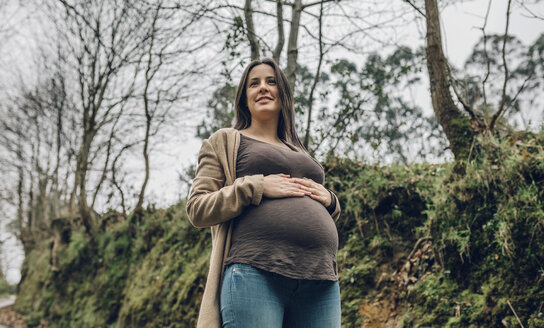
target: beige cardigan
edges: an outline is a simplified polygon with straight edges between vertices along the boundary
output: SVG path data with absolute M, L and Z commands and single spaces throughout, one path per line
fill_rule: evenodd
M 260 174 L 236 178 L 236 163 L 238 150 L 240 142 L 240 134 L 238 130 L 231 128 L 225 128 L 217 131 L 208 139 L 203 141 L 198 158 L 198 166 L 186 208 L 189 220 L 195 227 L 211 227 L 212 237 L 212 249 L 209 270 L 198 319 L 197 328 L 221 328 L 221 318 L 219 305 L 220 287 L 224 270 L 223 263 L 229 253 L 231 233 L 231 220 L 241 214 L 245 206 L 260 204 L 263 193 L 264 176 Z M 331 215 L 336 222 L 340 214 L 340 205 L 336 196 L 336 209 Z M 302 151 L 289 143 L 289 147 L 296 151 Z

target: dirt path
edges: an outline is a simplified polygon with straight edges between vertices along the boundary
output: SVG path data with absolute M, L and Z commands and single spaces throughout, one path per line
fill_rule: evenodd
M 13 310 L 13 304 L 15 300 L 15 296 L 13 295 L 8 298 L 0 298 L 0 328 L 27 328 L 26 322 L 23 316 Z M 45 323 L 41 323 L 35 328 L 48 328 L 49 326 Z

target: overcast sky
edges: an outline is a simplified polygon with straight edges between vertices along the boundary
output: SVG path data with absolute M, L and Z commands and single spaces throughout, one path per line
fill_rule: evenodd
M 152 171 L 148 189 L 147 199 L 159 206 L 168 206 L 176 202 L 186 192 L 181 187 L 178 181 L 178 172 L 183 167 L 195 162 L 201 141 L 193 137 L 195 131 L 185 131 L 185 141 L 179 145 L 169 145 L 163 148 L 161 153 L 155 153 L 152 159 Z M 442 11 L 443 40 L 448 58 L 454 66 L 461 67 L 469 55 L 474 45 L 482 36 L 481 29 L 488 4 L 488 0 L 476 0 L 450 5 Z M 530 17 L 532 13 L 544 18 L 544 3 L 540 1 L 524 1 L 518 0 L 514 2 L 514 10 L 510 22 L 510 34 L 516 35 L 525 45 L 534 42 L 539 35 L 544 32 L 544 20 Z M 35 47 L 36 26 L 27 26 L 15 32 L 19 34 L 15 42 L 9 42 L 0 47 L 0 72 L 6 72 L 7 67 L 13 73 L 14 63 L 21 65 L 21 58 L 29 58 L 29 51 Z M 14 237 L 6 242 L 1 262 L 10 283 L 16 283 L 20 278 L 19 268 L 22 260 L 22 250 L 14 244 Z M 491 6 L 486 30 L 487 34 L 498 33 L 504 33 L 507 1 L 503 0 L 493 0 Z M 412 26 L 407 27 L 410 36 L 406 40 L 406 44 L 412 47 L 423 45 L 424 21 L 420 20 Z M 0 18 L 6 20 L 14 25 L 27 14 L 22 10 L 17 8 L 16 1 L 12 1 L 12 5 L 3 11 Z M 432 112 L 429 95 L 425 87 L 418 92 L 417 98 L 426 111 Z M 520 7 L 520 3 L 526 3 L 531 12 Z M 391 1 L 394 5 L 407 6 L 397 0 Z M 1 229 L 2 237 L 6 237 L 5 229 Z M 15 70 L 24 70 L 24 67 L 16 67 Z

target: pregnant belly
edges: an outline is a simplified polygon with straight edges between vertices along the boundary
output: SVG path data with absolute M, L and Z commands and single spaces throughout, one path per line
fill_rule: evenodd
M 273 199 L 264 197 L 259 206 L 250 206 L 234 221 L 233 240 L 248 242 L 256 242 L 262 245 L 280 245 L 308 250 L 313 249 L 325 249 L 335 254 L 338 247 L 338 236 L 335 224 L 329 213 L 322 204 L 308 196 Z

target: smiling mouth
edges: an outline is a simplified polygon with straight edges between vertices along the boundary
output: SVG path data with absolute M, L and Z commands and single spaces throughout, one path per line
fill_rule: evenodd
M 272 101 L 273 99 L 269 97 L 261 97 L 263 98 L 259 98 L 256 102 L 260 102 L 264 100 L 265 101 Z

